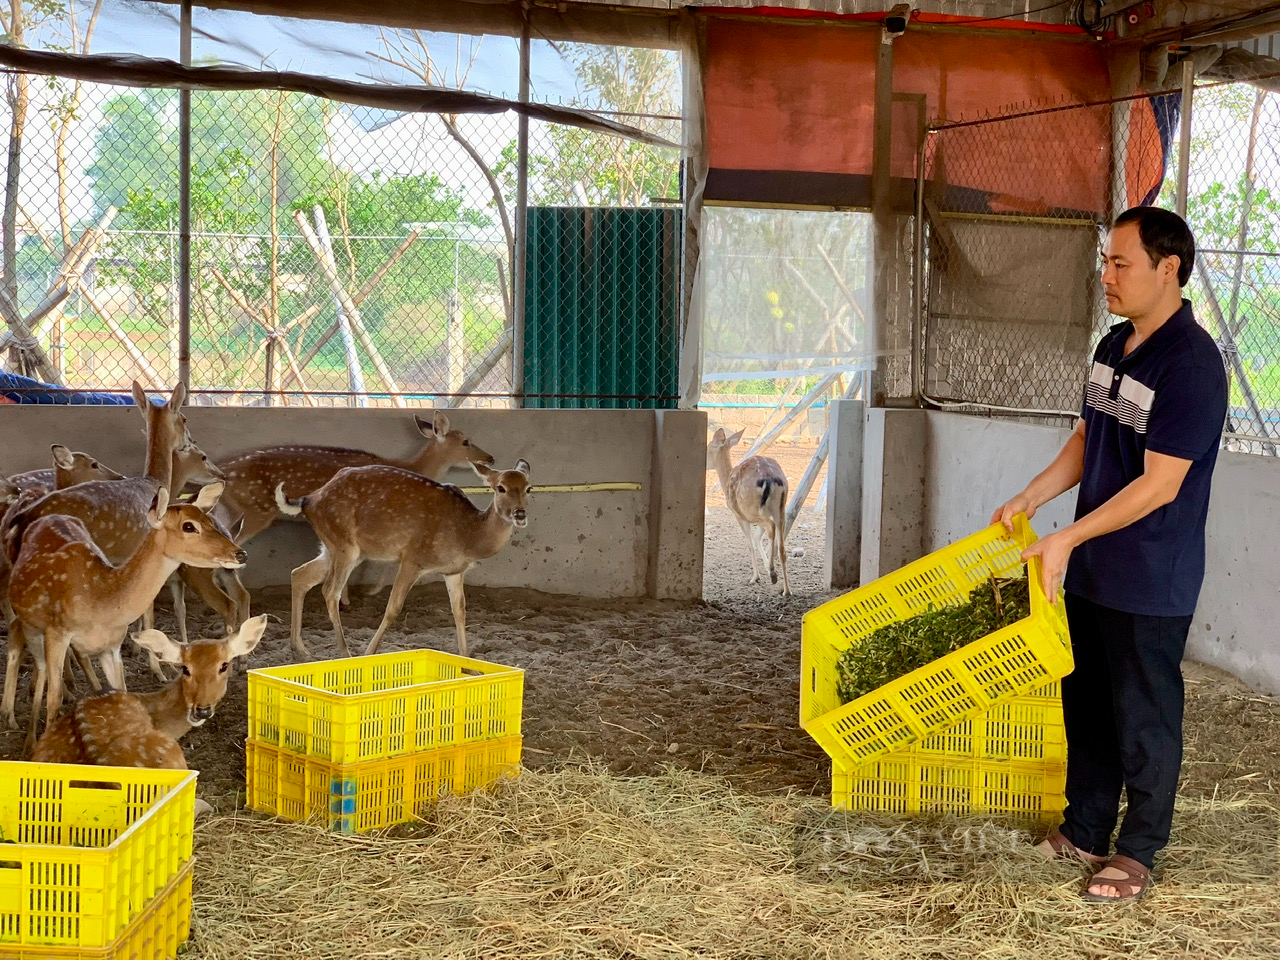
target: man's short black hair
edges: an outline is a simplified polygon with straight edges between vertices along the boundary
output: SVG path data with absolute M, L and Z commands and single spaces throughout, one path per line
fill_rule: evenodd
M 1194 264 L 1195 254 L 1194 238 L 1185 220 L 1175 212 L 1162 208 L 1150 206 L 1141 206 L 1128 209 L 1115 219 L 1111 229 L 1130 223 L 1137 223 L 1141 243 L 1149 258 L 1153 269 L 1163 257 L 1176 256 L 1180 259 L 1177 276 L 1180 287 L 1185 287 Z

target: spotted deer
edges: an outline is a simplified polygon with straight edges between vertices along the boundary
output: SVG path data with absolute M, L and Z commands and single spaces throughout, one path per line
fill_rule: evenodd
M 386 631 L 399 615 L 408 591 L 424 573 L 443 574 L 455 623 L 459 654 L 466 656 L 464 574 L 475 562 L 493 556 L 508 543 L 515 529 L 527 526 L 526 506 L 530 492 L 529 463 L 521 458 L 511 470 L 495 470 L 484 464 L 472 463 L 473 470 L 495 491 L 490 506 L 479 510 L 458 487 L 442 484 L 394 466 L 369 466 L 343 469 L 315 493 L 289 502 L 282 484 L 276 490 L 278 508 L 287 515 L 303 515 L 312 524 L 322 544 L 319 556 L 293 570 L 291 640 L 296 654 L 308 656 L 301 639 L 302 613 L 306 594 L 323 580 L 322 592 L 343 656 L 351 656 L 340 618 L 339 597 L 352 571 L 361 560 L 398 561 L 399 566 L 381 623 L 364 653 L 375 654 Z
M 20 491 L 35 490 L 42 494 L 54 489 L 63 489 L 83 482 L 123 479 L 122 475 L 107 467 L 87 453 L 73 451 L 61 444 L 52 444 L 51 449 L 54 462 L 53 467 L 34 470 L 12 475 L 9 479 Z
M 263 615 L 245 622 L 235 636 L 217 640 L 205 639 L 178 644 L 159 631 L 147 630 L 133 636 L 135 641 L 162 660 L 180 667 L 181 675 L 158 691 L 142 694 L 111 691 L 85 698 L 70 712 L 53 721 L 36 744 L 31 759 L 41 762 L 186 769 L 187 764 L 178 739 L 211 718 L 226 692 L 232 660 L 250 654 L 265 632 L 267 617 Z
M 728 505 L 738 521 L 747 539 L 753 572 L 752 583 L 760 582 L 760 547 L 767 542 L 769 553 L 768 565 L 771 582 L 778 583 L 777 564 L 781 565 L 784 595 L 790 595 L 785 541 L 788 483 L 780 465 L 772 457 L 750 456 L 731 468 L 730 449 L 742 439 L 743 430 L 727 437 L 724 430 L 719 428 L 708 445 L 707 468 L 716 471 Z
M 272 525 L 279 517 L 274 490 L 283 483 L 286 496 L 294 499 L 318 490 L 342 468 L 375 465 L 395 467 L 437 480 L 442 479 L 452 467 L 470 463 L 492 465 L 494 458 L 469 439 L 461 430 L 451 429 L 447 415 L 436 411 L 430 420 L 415 414 L 414 424 L 426 441 L 416 454 L 406 459 L 391 458 L 361 450 L 327 446 L 293 445 L 273 446 L 247 451 L 219 462 L 226 475 L 227 487 L 219 513 L 228 523 L 238 518 L 242 524 L 236 541 L 243 544 Z M 211 571 L 183 571 L 184 581 L 218 612 L 233 605 L 239 621 L 249 614 L 249 595 L 236 575 L 226 576 L 229 595 L 218 586 Z
M 221 484 L 204 486 L 194 503 L 170 505 L 166 487 L 158 489 L 145 517 L 149 531 L 130 558 L 118 565 L 112 562 L 79 518 L 56 514 L 37 518 L 26 528 L 10 571 L 9 597 L 16 619 L 10 624 L 8 658 L 2 709 L 13 727 L 17 668 L 31 633 L 43 634 L 43 664 L 37 663 L 33 710 L 37 709 L 41 685 L 47 682 L 46 723 L 53 722 L 62 703 L 62 667 L 70 647 L 98 657 L 109 682 L 118 690 L 126 689 L 119 649 L 130 624 L 141 616 L 178 563 L 212 567 L 240 567 L 246 559 L 242 549 L 217 529 L 206 514 L 221 493 Z

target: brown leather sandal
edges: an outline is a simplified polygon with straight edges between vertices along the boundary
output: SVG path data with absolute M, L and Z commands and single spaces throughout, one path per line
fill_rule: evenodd
M 1146 866 L 1131 858 L 1117 854 L 1111 857 L 1102 869 L 1111 868 L 1122 873 L 1122 877 L 1111 879 L 1094 876 L 1087 884 L 1083 893 L 1083 899 L 1092 903 L 1115 903 L 1140 900 L 1151 886 L 1151 872 Z M 1120 891 L 1119 896 L 1108 896 L 1090 892 L 1090 887 L 1108 885 Z
M 1103 863 L 1107 858 L 1085 852 L 1077 847 L 1058 829 L 1054 829 L 1045 839 L 1052 849 L 1054 858 L 1075 859 L 1091 863 Z

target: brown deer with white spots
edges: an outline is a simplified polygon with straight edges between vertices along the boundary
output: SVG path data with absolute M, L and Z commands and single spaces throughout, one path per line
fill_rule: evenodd
M 509 541 L 515 529 L 527 526 L 526 506 L 531 489 L 529 463 L 521 458 L 511 470 L 500 471 L 473 462 L 473 469 L 494 491 L 493 501 L 485 511 L 476 507 L 461 490 L 395 467 L 371 466 L 345 469 L 314 493 L 292 502 L 285 497 L 282 484 L 275 493 L 280 511 L 288 515 L 304 515 L 313 526 L 322 544 L 319 556 L 293 570 L 291 639 L 294 650 L 303 657 L 308 655 L 301 639 L 302 613 L 306 592 L 323 581 L 322 593 L 344 657 L 351 656 L 340 619 L 339 598 L 352 570 L 363 560 L 398 561 L 399 566 L 382 620 L 364 655 L 376 653 L 385 632 L 400 614 L 408 591 L 424 573 L 440 573 L 444 577 L 455 624 L 459 655 L 467 656 L 463 575 L 476 562 L 496 555 Z
M 707 468 L 716 471 L 728 505 L 738 521 L 748 542 L 753 574 L 752 583 L 760 582 L 760 547 L 767 543 L 769 552 L 768 566 L 771 582 L 778 583 L 777 562 L 782 566 L 783 595 L 790 595 L 787 567 L 787 550 L 785 544 L 788 483 L 780 465 L 772 457 L 750 456 L 731 468 L 730 449 L 742 439 L 743 430 L 727 437 L 721 427 L 716 431 L 708 445 Z
M 221 461 L 227 484 L 219 514 L 229 523 L 239 518 L 241 525 L 236 541 L 243 544 L 273 524 L 280 517 L 275 498 L 276 488 L 282 484 L 287 497 L 295 499 L 318 490 L 343 468 L 377 465 L 400 468 L 438 481 L 453 467 L 469 463 L 491 465 L 495 459 L 459 430 L 451 429 L 447 415 L 438 411 L 429 419 L 415 414 L 413 422 L 426 441 L 415 455 L 401 460 L 361 450 L 327 446 L 295 445 L 272 446 L 248 451 Z M 219 612 L 232 604 L 240 621 L 249 615 L 249 594 L 236 575 L 226 577 L 231 597 L 224 603 L 217 595 L 227 596 L 217 584 L 212 572 L 183 571 L 183 580 Z
M 187 765 L 178 739 L 211 718 L 226 692 L 231 663 L 236 657 L 247 656 L 256 646 L 265 631 L 267 616 L 263 615 L 245 622 L 234 637 L 178 644 L 159 631 L 148 630 L 134 636 L 134 641 L 162 659 L 181 668 L 180 676 L 156 692 L 138 694 L 114 691 L 89 696 L 75 705 L 75 709 L 52 722 L 36 744 L 31 758 L 37 762 L 185 769 Z
M 206 514 L 221 493 L 221 484 L 204 486 L 194 503 L 169 505 L 167 488 L 159 488 L 145 517 L 149 531 L 133 555 L 120 565 L 112 563 L 79 518 L 61 515 L 39 517 L 25 529 L 10 574 L 9 597 L 16 619 L 10 624 L 8 659 L 2 706 L 11 728 L 15 726 L 16 671 L 30 634 L 43 634 L 43 662 L 37 664 L 33 710 L 37 709 L 41 686 L 47 681 L 46 723 L 54 721 L 62 703 L 62 669 L 68 650 L 73 647 L 88 655 L 98 656 L 109 683 L 119 691 L 125 688 L 120 646 L 130 625 L 142 615 L 178 564 L 235 568 L 244 564 L 245 552 L 218 530 Z
M 44 494 L 54 489 L 62 489 L 84 482 L 124 479 L 122 475 L 107 467 L 85 452 L 73 451 L 61 444 L 52 444 L 51 449 L 54 462 L 53 467 L 28 471 L 10 476 L 8 480 L 22 492 L 34 490 Z

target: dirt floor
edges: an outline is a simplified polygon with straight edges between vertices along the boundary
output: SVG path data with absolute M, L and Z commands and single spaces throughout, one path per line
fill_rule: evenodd
M 638 600 L 584 600 L 524 590 L 467 588 L 468 630 L 471 656 L 526 669 L 523 722 L 525 766 L 537 769 L 593 757 L 619 775 L 657 774 L 668 763 L 724 776 L 740 791 L 821 796 L 830 790 L 829 765 L 823 752 L 798 726 L 799 645 L 802 614 L 834 595 L 822 582 L 824 515 L 819 509 L 802 511 L 787 546 L 804 554 L 790 559 L 791 598 L 782 598 L 779 585 L 752 584 L 744 539 L 709 473 L 704 602 L 685 603 Z M 1280 781 L 1279 706 L 1219 671 L 1188 663 L 1188 749 L 1184 794 L 1210 796 L 1220 785 L 1246 777 L 1254 788 Z M 243 792 L 246 678 L 237 675 L 215 717 L 183 740 L 189 765 L 201 771 L 200 794 L 224 811 L 236 806 Z M 433 582 L 414 588 L 401 623 L 385 637 L 383 651 L 424 647 L 454 651 L 454 630 L 442 583 Z M 254 596 L 255 611 L 273 615 L 266 638 L 250 660 L 253 667 L 289 663 L 287 590 L 275 589 Z M 386 592 L 374 597 L 355 594 L 343 619 L 356 650 L 372 635 L 384 608 Z M 317 590 L 309 597 L 303 636 L 314 656 L 333 655 L 336 646 Z M 813 452 L 811 446 L 778 446 L 772 451 L 795 484 Z M 128 662 L 130 689 L 152 689 L 143 659 Z M 193 636 L 214 628 L 212 616 L 196 600 L 191 604 Z M 0 733 L 0 757 L 19 758 L 22 734 Z M 173 633 L 172 617 L 162 608 L 157 625 Z M 19 720 L 27 718 L 24 683 L 20 689 Z

